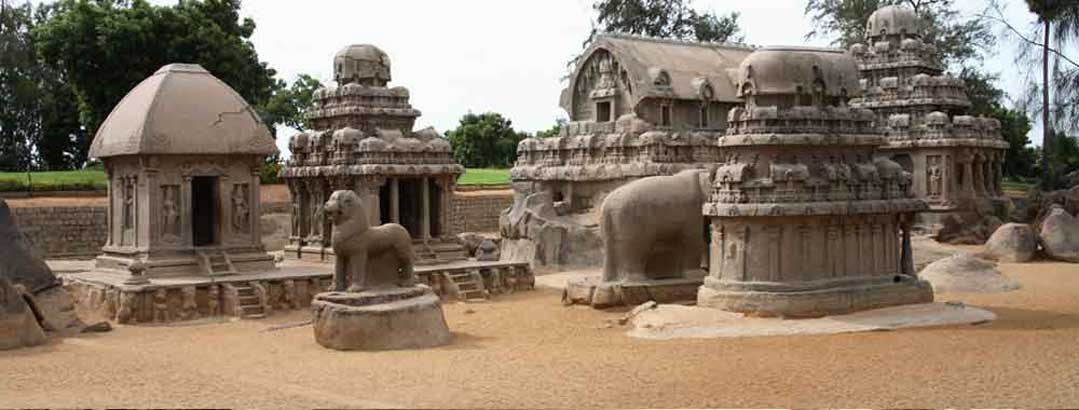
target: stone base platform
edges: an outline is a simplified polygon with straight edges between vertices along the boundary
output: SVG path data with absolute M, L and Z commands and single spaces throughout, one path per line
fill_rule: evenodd
M 450 337 L 439 299 L 430 288 L 423 284 L 411 287 L 371 290 L 360 292 L 329 292 L 317 294 L 311 303 L 313 315 L 313 328 L 316 341 L 324 347 L 337 350 L 388 350 L 429 348 L 449 344 Z
M 423 240 L 413 239 L 413 249 L 416 255 L 416 266 L 433 265 L 463 261 L 467 261 L 468 257 L 464 246 L 455 240 L 447 239 L 435 239 Z M 323 247 L 319 244 L 296 245 L 297 239 L 291 237 L 291 243 L 285 246 L 284 251 L 285 258 L 305 261 L 329 263 L 333 263 L 335 259 L 334 250 L 328 246 Z
M 75 300 L 82 308 L 125 324 L 183 321 L 206 317 L 231 316 L 242 318 L 261 318 L 280 310 L 306 309 L 317 294 L 331 290 L 333 264 L 287 260 L 274 269 L 221 276 L 182 276 L 150 277 L 148 283 L 130 284 L 131 275 L 120 271 L 94 269 L 92 261 L 81 271 L 71 263 L 66 263 L 68 272 L 60 274 Z M 461 261 L 447 264 L 416 266 L 417 282 L 429 286 L 435 295 L 450 299 L 485 299 L 493 295 L 534 288 L 534 277 L 527 263 Z
M 910 276 L 898 276 L 896 280 L 867 283 L 851 283 L 832 287 L 818 288 L 757 290 L 732 286 L 711 278 L 706 278 L 698 293 L 697 306 L 702 307 L 710 307 L 757 317 L 785 317 L 790 318 L 819 317 L 908 304 L 928 303 L 933 301 L 933 290 L 929 283 Z
M 600 278 L 592 277 L 567 282 L 566 287 L 563 291 L 562 302 L 567 305 L 574 304 L 589 305 L 598 309 L 619 306 L 631 306 L 650 301 L 661 303 L 692 302 L 697 299 L 698 288 L 702 285 L 702 278 L 698 277 L 667 279 L 633 282 L 629 281 L 616 283 L 602 282 Z

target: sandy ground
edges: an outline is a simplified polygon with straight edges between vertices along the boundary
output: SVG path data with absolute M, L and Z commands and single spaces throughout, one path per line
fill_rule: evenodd
M 1000 270 L 1024 284 L 1020 291 L 996 294 L 939 294 L 938 301 L 959 300 L 989 309 L 1000 317 L 990 324 L 939 327 L 850 334 L 698 340 L 646 341 L 625 336 L 627 328 L 607 325 L 625 312 L 560 306 L 558 291 L 546 288 L 502 297 L 491 303 L 445 305 L 445 313 L 455 339 L 451 346 L 421 351 L 377 352 L 339 352 L 323 349 L 314 342 L 310 325 L 270 331 L 270 327 L 305 321 L 310 314 L 298 311 L 264 320 L 191 324 L 179 326 L 120 326 L 113 332 L 55 341 L 42 347 L 0 353 L 0 408 L 27 407 L 426 407 L 431 408 L 766 407 L 1079 407 L 1079 265 L 1042 262 L 1030 264 L 1001 264 Z

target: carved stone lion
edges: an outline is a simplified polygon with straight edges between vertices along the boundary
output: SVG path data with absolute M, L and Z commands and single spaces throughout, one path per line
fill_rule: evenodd
M 407 230 L 399 224 L 392 223 L 371 227 L 367 218 L 367 213 L 359 196 L 350 190 L 339 190 L 332 193 L 324 208 L 327 216 L 333 221 L 332 246 L 336 256 L 334 278 L 334 287 L 336 291 L 360 292 L 364 290 L 391 287 L 409 287 L 415 284 L 413 265 L 414 258 L 411 238 Z

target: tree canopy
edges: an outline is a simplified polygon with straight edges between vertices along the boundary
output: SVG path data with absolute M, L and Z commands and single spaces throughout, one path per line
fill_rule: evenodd
M 981 18 L 964 18 L 955 7 L 953 0 L 809 0 L 805 9 L 805 15 L 811 18 L 813 25 L 812 30 L 807 34 L 807 38 L 823 38 L 830 39 L 832 45 L 846 49 L 852 44 L 865 41 L 865 30 L 866 22 L 872 13 L 882 7 L 889 5 L 905 5 L 913 9 L 923 21 L 926 41 L 937 46 L 944 64 L 955 68 L 981 61 L 982 51 L 994 43 L 995 38 L 989 24 Z
M 65 73 L 76 94 L 82 125 L 94 132 L 111 110 L 130 89 L 164 65 L 179 62 L 199 64 L 233 88 L 253 106 L 260 107 L 270 99 L 276 87 L 275 71 L 259 60 L 250 39 L 256 24 L 250 19 L 240 19 L 238 13 L 241 5 L 239 0 L 182 0 L 174 6 L 154 6 L 143 0 L 61 0 L 54 16 L 34 30 L 44 61 Z
M 32 34 L 33 29 L 51 16 L 54 7 L 47 5 L 34 9 L 30 3 L 11 5 L 5 1 L 0 1 L 0 170 L 26 170 L 32 168 L 65 169 L 78 166 L 85 157 L 90 135 L 79 124 L 74 93 L 61 72 L 39 63 L 39 47 Z
M 513 130 L 511 121 L 500 114 L 491 112 L 480 114 L 467 113 L 461 118 L 457 127 L 447 133 L 447 137 L 451 143 L 454 159 L 463 166 L 473 168 L 485 167 L 492 168 L 503 168 L 512 166 L 516 159 L 516 151 L 518 143 L 528 136 Z
M 732 12 L 723 16 L 710 11 L 699 11 L 693 8 L 690 0 L 597 0 L 592 7 L 597 12 L 596 19 L 597 27 L 592 30 L 592 37 L 598 32 L 617 32 L 663 38 L 709 42 L 741 42 L 738 12 Z

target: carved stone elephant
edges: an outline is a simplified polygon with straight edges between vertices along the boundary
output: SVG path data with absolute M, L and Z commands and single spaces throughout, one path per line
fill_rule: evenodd
M 702 214 L 702 207 L 711 189 L 711 176 L 708 170 L 686 170 L 671 176 L 658 176 L 643 178 L 619 187 L 607 195 L 601 207 L 600 224 L 605 252 L 603 282 L 615 282 L 684 277 L 687 270 L 699 268 L 705 247 L 704 234 L 705 219 Z

